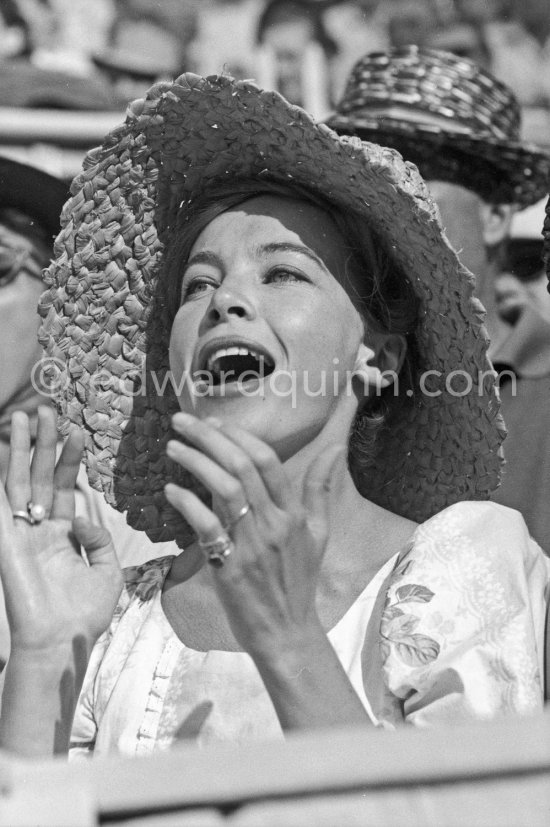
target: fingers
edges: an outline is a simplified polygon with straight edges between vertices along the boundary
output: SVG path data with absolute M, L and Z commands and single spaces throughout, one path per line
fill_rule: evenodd
M 168 500 L 182 515 L 193 529 L 201 542 L 209 542 L 226 533 L 217 516 L 191 491 L 181 488 L 174 484 L 170 483 L 165 486 L 165 493 Z
M 227 491 L 231 500 L 227 504 L 230 515 L 237 513 L 246 501 L 256 510 L 268 508 L 270 499 L 262 479 L 248 453 L 227 437 L 221 429 L 212 426 L 208 420 L 202 421 L 188 414 L 178 413 L 173 418 L 173 427 L 193 445 L 196 450 L 181 451 L 176 457 L 174 450 L 173 458 L 205 482 L 213 493 L 225 499 Z M 217 481 L 214 466 L 218 469 L 220 477 Z M 201 463 L 198 456 L 203 456 L 205 461 Z M 229 477 L 233 480 L 231 484 Z
M 250 500 L 240 481 L 227 472 L 223 468 L 200 451 L 172 439 L 167 445 L 166 451 L 168 456 L 188 470 L 210 490 L 215 499 L 217 506 L 217 510 L 222 509 L 221 518 L 226 523 L 230 522 L 245 504 Z
M 13 414 L 11 422 L 10 445 L 10 450 L 5 488 L 9 502 L 10 511 L 26 511 L 28 502 L 31 498 L 30 463 L 30 451 L 31 443 L 29 421 L 26 414 L 18 411 Z
M 53 500 L 51 512 L 52 519 L 60 519 L 73 520 L 75 511 L 75 488 L 84 446 L 84 435 L 78 427 L 73 427 L 64 445 L 54 473 L 53 482 Z
M 57 443 L 58 441 L 55 412 L 47 406 L 38 406 L 38 420 L 36 441 L 32 459 L 30 472 L 31 490 L 30 498 L 32 502 L 43 506 L 48 517 L 53 503 L 53 485 Z
M 76 538 L 85 550 L 90 566 L 107 566 L 112 567 L 118 571 L 119 566 L 111 536 L 107 530 L 101 527 L 94 525 L 80 516 L 73 521 L 73 531 Z
M 166 484 L 165 489 L 165 494 L 170 503 L 178 510 L 191 526 L 198 537 L 199 545 L 213 542 L 217 540 L 226 540 L 229 545 L 230 553 L 237 554 L 241 563 L 252 554 L 257 553 L 259 546 L 255 533 L 252 534 L 252 549 L 248 549 L 247 544 L 239 545 L 236 550 L 229 536 L 228 532 L 221 523 L 218 517 L 191 491 L 181 488 L 174 484 Z M 234 566 L 226 569 L 222 566 L 215 568 L 217 578 L 223 579 L 235 572 Z M 210 553 L 205 549 L 200 548 L 207 562 L 211 562 Z
M 259 438 L 236 426 L 223 424 L 210 417 L 206 422 L 219 430 L 224 434 L 250 458 L 262 480 L 269 496 L 276 506 L 284 510 L 292 509 L 295 501 L 292 490 L 282 464 L 274 450 Z
M 343 445 L 335 445 L 326 450 L 315 459 L 309 467 L 304 480 L 304 505 L 308 514 L 308 526 L 323 548 L 328 529 L 328 516 L 329 494 L 336 466 L 343 456 L 347 447 Z

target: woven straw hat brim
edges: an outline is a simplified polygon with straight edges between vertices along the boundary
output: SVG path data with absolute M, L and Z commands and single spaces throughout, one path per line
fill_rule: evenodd
M 363 495 L 392 511 L 420 522 L 460 499 L 486 499 L 498 484 L 501 465 L 499 448 L 504 435 L 493 374 L 488 361 L 482 307 L 473 296 L 473 278 L 460 263 L 442 233 L 433 202 L 415 167 L 391 150 L 350 138 L 341 138 L 275 93 L 260 91 L 255 85 L 222 77 L 201 78 L 187 73 L 172 83 L 158 83 L 146 96 L 129 107 L 125 123 L 106 138 L 103 146 L 89 153 L 82 173 L 75 179 L 56 245 L 56 259 L 47 272 L 48 289 L 41 299 L 40 312 L 44 319 L 40 336 L 48 354 L 67 366 L 58 380 L 63 427 L 74 421 L 86 429 L 86 459 L 90 481 L 115 508 L 126 512 L 129 525 L 146 531 L 154 542 L 175 539 L 181 547 L 191 539 L 190 529 L 164 499 L 163 485 L 174 478 L 198 490 L 195 481 L 179 473 L 164 453 L 171 434 L 170 417 L 179 408 L 173 391 L 159 395 L 149 380 L 144 394 L 127 382 L 127 375 L 156 370 L 158 388 L 168 368 L 168 356 L 151 303 L 161 271 L 163 243 L 173 235 L 178 214 L 207 188 L 234 178 L 249 177 L 302 184 L 343 209 L 362 216 L 408 277 L 422 304 L 416 338 L 424 370 L 434 371 L 426 385 L 432 395 L 417 393 L 407 400 L 398 418 L 382 431 L 377 442 L 374 468 L 358 485 Z M 472 384 L 472 392 L 462 395 L 447 392 L 444 381 L 451 371 L 460 371 Z
M 366 141 L 371 141 L 398 149 L 406 157 L 404 147 L 408 145 L 413 148 L 416 156 L 425 155 L 425 165 L 422 169 L 425 178 L 437 175 L 438 168 L 445 159 L 439 160 L 437 150 L 459 152 L 485 162 L 505 177 L 495 180 L 495 191 L 507 200 L 523 207 L 530 206 L 546 196 L 550 187 L 550 155 L 532 144 L 501 139 L 482 133 L 467 133 L 444 128 L 435 124 L 402 120 L 383 116 L 375 118 L 347 116 L 336 114 L 327 119 L 327 124 L 341 134 L 355 135 Z M 466 179 L 469 171 L 464 170 Z

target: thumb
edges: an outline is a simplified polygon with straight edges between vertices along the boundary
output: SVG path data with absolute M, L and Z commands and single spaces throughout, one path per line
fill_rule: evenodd
M 84 518 L 79 517 L 74 519 L 72 525 L 74 534 L 77 540 L 84 549 L 91 567 L 106 564 L 118 567 L 118 563 L 114 547 L 111 536 L 107 530 L 99 526 L 93 524 Z
M 324 542 L 328 529 L 328 511 L 329 495 L 333 473 L 338 462 L 347 450 L 345 445 L 335 445 L 322 452 L 311 464 L 306 474 L 304 482 L 304 504 L 308 514 L 308 523 L 313 534 L 320 541 Z

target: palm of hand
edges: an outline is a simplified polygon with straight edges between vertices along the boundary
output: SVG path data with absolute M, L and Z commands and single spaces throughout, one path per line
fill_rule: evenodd
M 96 565 L 90 568 L 79 552 L 78 545 L 69 520 L 53 519 L 34 526 L 18 521 L 8 533 L 4 532 L 3 543 L 11 546 L 8 576 L 10 587 L 6 592 L 5 600 L 13 644 L 26 649 L 44 648 L 66 640 L 68 636 L 82 635 L 88 641 L 93 643 L 109 624 L 120 593 L 122 582 L 120 572 L 114 565 Z
M 4 591 L 13 651 L 52 651 L 55 647 L 83 639 L 89 648 L 110 622 L 122 585 L 120 569 L 108 532 L 81 519 L 74 520 L 76 482 L 84 442 L 80 432 L 71 432 L 56 464 L 57 437 L 54 414 L 51 410 L 39 408 L 38 429 L 32 463 L 30 459 L 31 444 L 27 417 L 19 414 L 13 416 L 9 462 L 5 490 L 0 485 L 0 576 Z M 32 524 L 26 521 L 26 508 L 30 501 L 45 508 L 46 519 Z M 79 553 L 81 544 L 85 549 L 87 560 Z

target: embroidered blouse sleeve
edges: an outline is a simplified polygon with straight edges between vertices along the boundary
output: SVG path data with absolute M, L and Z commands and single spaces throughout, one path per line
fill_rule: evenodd
M 393 699 L 398 699 L 405 721 L 421 726 L 472 718 L 488 718 L 507 713 L 531 713 L 541 709 L 543 703 L 542 678 L 544 621 L 550 578 L 550 562 L 530 536 L 519 512 L 491 503 L 458 503 L 417 528 L 412 546 L 398 561 L 388 588 L 380 629 L 384 681 Z
M 98 672 L 119 621 L 130 602 L 130 594 L 125 586 L 122 592 L 109 628 L 100 637 L 93 648 L 76 708 L 71 733 L 69 751 L 69 759 L 74 760 L 91 756 L 94 750 L 97 730 L 97 723 L 94 710 L 95 683 Z
M 69 756 L 71 760 L 90 756 L 94 750 L 98 726 L 97 713 L 97 689 L 98 677 L 108 650 L 112 644 L 122 619 L 134 600 L 147 600 L 160 588 L 173 559 L 172 554 L 161 558 L 154 559 L 140 566 L 128 567 L 123 570 L 124 580 L 124 587 L 108 630 L 99 638 L 92 652 L 77 705 L 71 733 Z M 138 628 L 135 624 L 125 622 L 122 625 L 130 628 L 120 629 L 117 638 L 119 649 L 123 650 L 125 645 L 131 645 L 131 639 L 121 641 L 120 638 L 134 635 Z M 118 673 L 110 669 L 107 682 L 110 686 L 118 678 Z M 119 667 L 117 658 L 113 658 Z

